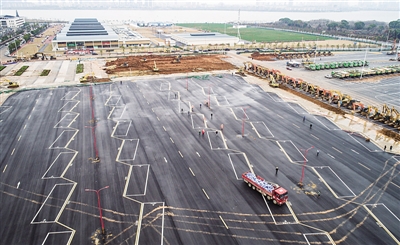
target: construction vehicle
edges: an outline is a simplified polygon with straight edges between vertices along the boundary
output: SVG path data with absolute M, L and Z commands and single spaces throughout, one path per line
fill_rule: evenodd
M 154 61 L 154 65 L 152 69 L 154 73 L 155 72 L 158 72 L 159 70 L 156 64 L 156 61 Z
M 45 54 L 42 52 L 38 52 L 34 54 L 31 56 L 31 59 L 37 59 L 46 60 L 47 58 L 46 54 Z M 52 55 L 50 58 L 51 59 L 55 59 Z
M 364 108 L 364 104 L 363 104 L 359 101 L 355 101 L 357 102 L 353 102 L 351 106 L 352 106 L 353 111 L 356 111 L 354 110 L 359 109 L 357 112 L 357 113 L 361 113 L 361 112 Z M 350 107 L 349 109 L 351 109 Z
M 340 102 L 340 106 L 347 107 L 352 99 L 350 95 L 346 94 L 343 94 L 343 95 Z
M 182 56 L 183 55 L 177 55 L 177 57 L 176 55 L 171 63 L 180 63 L 181 61 L 180 60 Z
M 235 73 L 241 75 L 242 76 L 246 76 L 244 71 L 244 67 L 240 67 Z
M 19 87 L 19 84 L 16 82 L 12 82 L 10 81 L 7 87 L 8 88 L 15 88 Z
M 88 74 L 87 74 L 80 78 L 80 82 L 82 83 L 89 82 L 95 82 L 96 80 L 96 76 L 95 78 L 94 73 L 90 73 Z
M 392 48 L 389 52 L 385 53 L 388 55 L 392 55 L 396 54 L 396 43 L 397 39 L 394 39 L 394 40 L 393 44 L 391 48 Z
M 269 182 L 262 178 L 249 171 L 242 174 L 242 177 L 244 181 L 248 186 L 254 190 L 256 190 L 269 200 L 272 200 L 274 204 L 278 205 L 282 205 L 286 203 L 288 199 L 288 191 L 282 187 L 281 187 L 277 184 Z
M 286 65 L 292 67 L 299 67 L 300 65 L 300 63 L 295 61 L 291 61 L 291 60 L 287 62 Z
M 272 87 L 277 88 L 279 87 L 279 83 L 277 83 L 273 75 L 271 73 L 269 77 L 270 79 L 269 85 Z

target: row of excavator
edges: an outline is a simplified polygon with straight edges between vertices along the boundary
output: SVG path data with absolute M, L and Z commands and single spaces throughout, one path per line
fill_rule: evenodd
M 270 86 L 279 87 L 280 83 L 290 86 L 297 90 L 301 90 L 315 98 L 323 100 L 330 104 L 336 104 L 338 108 L 345 108 L 351 110 L 355 113 L 358 113 L 372 120 L 378 121 L 400 130 L 400 113 L 393 107 L 390 109 L 387 105 L 383 105 L 382 110 L 380 110 L 375 106 L 366 106 L 359 100 L 353 98 L 347 94 L 343 94 L 337 90 L 328 90 L 298 78 L 295 78 L 282 74 L 279 70 L 266 68 L 250 62 L 245 62 L 243 70 L 270 81 Z

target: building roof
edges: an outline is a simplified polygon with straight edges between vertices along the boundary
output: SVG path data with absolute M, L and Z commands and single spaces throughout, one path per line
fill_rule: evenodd
M 215 32 L 208 32 L 206 33 L 187 33 L 171 34 L 171 37 L 177 37 L 189 40 L 190 41 L 201 41 L 206 40 L 208 41 L 225 39 L 230 40 L 238 39 L 237 37 L 231 36 L 228 35 Z
M 61 42 L 90 41 L 116 40 L 120 37 L 108 26 L 104 26 L 94 18 L 77 18 L 72 23 L 67 25 L 56 35 L 55 42 Z

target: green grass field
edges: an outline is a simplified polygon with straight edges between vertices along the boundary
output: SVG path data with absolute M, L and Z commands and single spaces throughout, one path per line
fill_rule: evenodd
M 331 38 L 321 36 L 317 36 L 306 34 L 275 30 L 259 28 L 244 28 L 240 29 L 241 38 L 248 41 L 265 42 L 270 42 L 268 43 L 277 42 L 290 42 L 313 41 L 317 41 L 317 37 L 319 41 L 327 40 Z M 228 34 L 226 35 L 237 36 L 237 29 L 234 29 L 231 24 L 209 23 L 178 23 L 177 26 L 193 28 L 205 31 L 224 33 Z

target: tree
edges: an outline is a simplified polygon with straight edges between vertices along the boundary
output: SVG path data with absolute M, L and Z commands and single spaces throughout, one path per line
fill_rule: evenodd
M 339 25 L 340 28 L 345 29 L 349 29 L 350 26 L 348 21 L 344 20 L 341 20 L 340 24 Z
M 331 22 L 327 24 L 328 30 L 336 30 L 336 28 L 340 25 L 336 22 Z
M 356 30 L 361 30 L 365 27 L 365 23 L 361 21 L 358 21 L 357 23 L 356 21 L 354 25 Z

